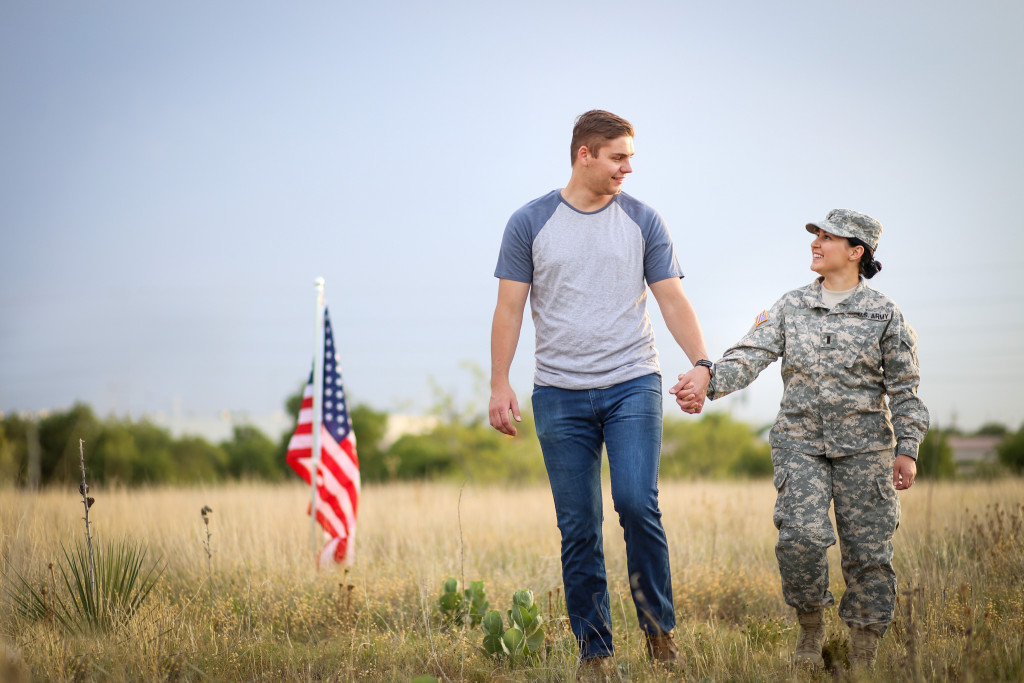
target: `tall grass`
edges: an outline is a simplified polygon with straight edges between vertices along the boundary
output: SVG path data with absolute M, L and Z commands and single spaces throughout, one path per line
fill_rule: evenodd
M 354 567 L 316 572 L 310 542 L 306 488 L 292 485 L 241 484 L 212 487 L 107 490 L 92 509 L 93 522 L 108 537 L 144 538 L 153 554 L 167 559 L 165 573 L 137 615 L 112 638 L 60 630 L 44 619 L 26 618 L 4 604 L 0 611 L 0 670 L 22 671 L 39 680 L 408 680 L 423 673 L 445 680 L 574 680 L 576 661 L 562 603 L 558 535 L 549 491 L 545 487 L 509 488 L 408 483 L 363 487 Z M 896 622 L 882 643 L 874 679 L 1019 680 L 1024 674 L 1024 540 L 1024 479 L 991 483 L 952 484 L 921 482 L 901 496 L 904 517 L 896 538 L 896 566 L 902 588 Z M 769 481 L 734 483 L 662 482 L 661 504 L 670 545 L 678 623 L 676 635 L 686 661 L 686 679 L 737 680 L 792 680 L 787 660 L 796 638 L 794 619 L 782 600 L 774 554 L 773 489 Z M 478 652 L 484 632 L 445 626 L 438 605 L 444 579 L 456 576 L 462 586 L 481 579 L 492 605 L 508 605 L 516 588 L 532 588 L 546 622 L 546 656 L 522 669 L 495 662 Z M 78 533 L 73 492 L 0 491 L 0 555 L 6 568 L 38 582 L 61 553 L 60 541 Z M 606 490 L 605 535 L 618 663 L 627 680 L 671 680 L 670 675 L 648 666 L 629 593 L 621 534 Z M 843 674 L 846 633 L 833 608 L 828 614 L 828 648 L 835 669 L 804 677 L 821 681 Z M 214 554 L 204 548 L 207 530 L 199 511 L 206 505 L 217 510 Z M 831 549 L 833 593 L 843 593 L 837 549 Z M 218 590 L 205 590 L 212 576 Z
M 61 558 L 55 571 L 53 562 L 48 562 L 40 587 L 35 585 L 21 574 L 13 572 L 4 590 L 18 615 L 30 621 L 54 621 L 68 631 L 106 631 L 125 624 L 133 618 L 155 585 L 161 573 L 158 563 L 147 564 L 145 545 L 123 537 L 114 544 L 96 543 L 95 554 L 92 543 L 75 542 L 69 547 L 61 545 Z
M 90 494 L 84 454 L 84 440 L 79 439 L 81 481 L 79 488 L 84 512 L 85 542 L 77 541 L 68 546 L 61 542 L 62 559 L 57 562 L 62 585 L 58 586 L 53 562 L 48 562 L 49 577 L 44 577 L 39 588 L 7 563 L 2 568 L 4 577 L 3 592 L 9 599 L 18 615 L 26 620 L 56 622 L 67 631 L 91 632 L 104 631 L 125 625 L 133 618 L 159 578 L 161 571 L 155 563 L 145 570 L 146 543 L 124 537 L 119 542 L 103 547 L 94 542 L 89 513 L 96 500 Z M 202 513 L 206 521 L 206 507 Z

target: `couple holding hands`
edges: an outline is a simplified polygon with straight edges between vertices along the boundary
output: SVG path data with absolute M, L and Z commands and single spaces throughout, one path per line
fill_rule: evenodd
M 897 491 L 913 486 L 918 448 L 930 423 L 927 409 L 916 393 L 920 379 L 915 334 L 893 301 L 864 283 L 882 269 L 874 256 L 883 227 L 876 219 L 854 210 L 836 209 L 805 227 L 812 234 L 810 267 L 818 276 L 811 284 L 787 293 L 757 317 L 747 334 L 713 363 L 709 360 L 697 315 L 684 292 L 674 244 L 659 214 L 621 189 L 632 167 L 634 129 L 626 119 L 595 109 L 576 118 L 571 143 L 572 172 L 568 184 L 526 204 L 513 214 L 505 229 L 495 272 L 500 284 L 492 326 L 490 424 L 501 432 L 514 437 L 521 412 L 508 378 L 528 298 L 536 332 L 536 366 L 531 405 L 553 495 L 561 543 L 562 574 L 570 625 L 580 648 L 581 669 L 599 674 L 614 668 L 610 607 L 603 551 L 600 471 L 603 446 L 607 450 L 614 508 L 623 529 L 631 591 L 650 659 L 677 667 L 683 665 L 672 635 L 675 624 L 668 546 L 657 498 L 663 410 L 661 373 L 646 301 L 649 286 L 672 336 L 695 366 L 668 390 L 685 413 L 700 413 L 705 403 L 748 386 L 767 365 L 780 358 L 784 391 L 770 437 L 777 500 L 773 518 L 779 533 L 776 551 L 785 601 L 795 609 L 801 630 L 792 659 L 798 664 L 821 668 L 825 634 L 824 609 L 833 605 L 826 552 L 839 535 L 845 584 L 838 615 L 850 627 L 850 661 L 855 668 L 870 667 L 894 614 L 897 586 L 892 564 L 892 539 L 901 515 Z M 827 514 L 834 504 L 836 529 Z

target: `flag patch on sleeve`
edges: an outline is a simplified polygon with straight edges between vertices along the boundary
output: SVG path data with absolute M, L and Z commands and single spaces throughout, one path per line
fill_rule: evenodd
M 768 321 L 768 315 L 766 310 L 762 310 L 755 318 L 754 327 L 755 329 L 760 325 Z

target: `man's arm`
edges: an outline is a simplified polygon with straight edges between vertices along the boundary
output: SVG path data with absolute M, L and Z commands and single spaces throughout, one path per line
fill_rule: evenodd
M 684 292 L 680 278 L 672 277 L 650 284 L 650 288 L 656 299 L 669 331 L 692 363 L 708 358 L 704 338 L 696 312 Z M 677 401 L 683 409 L 689 412 L 700 412 L 710 379 L 710 370 L 703 367 L 697 367 L 680 377 L 681 382 L 669 390 L 677 395 Z M 690 400 L 684 402 L 680 393 L 685 391 Z
M 491 395 L 489 405 L 489 420 L 492 427 L 501 432 L 510 436 L 515 436 L 517 431 L 509 415 L 510 411 L 516 422 L 522 421 L 516 396 L 509 383 L 509 373 L 520 335 L 525 305 L 531 284 L 507 279 L 499 279 L 498 298 L 492 325 L 491 342 Z

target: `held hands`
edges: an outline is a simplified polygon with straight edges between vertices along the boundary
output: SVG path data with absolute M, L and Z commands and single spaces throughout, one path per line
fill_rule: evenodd
M 489 405 L 489 422 L 492 427 L 511 438 L 517 435 L 517 430 L 510 417 L 510 412 L 516 423 L 522 421 L 516 395 L 508 384 L 492 389 Z
M 912 458 L 906 455 L 901 454 L 896 456 L 893 472 L 893 481 L 894 485 L 897 490 L 905 490 L 910 488 L 913 484 L 916 477 L 916 461 Z
M 706 367 L 697 366 L 686 373 L 678 376 L 679 381 L 669 389 L 669 393 L 675 395 L 677 403 L 682 411 L 692 415 L 700 413 L 706 398 L 707 389 L 710 381 L 710 372 Z

